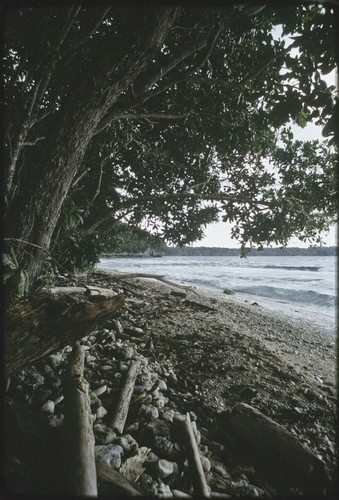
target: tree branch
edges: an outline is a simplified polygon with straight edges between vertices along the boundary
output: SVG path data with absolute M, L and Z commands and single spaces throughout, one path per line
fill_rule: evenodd
M 133 89 L 133 92 L 136 97 L 148 91 L 155 83 L 172 70 L 188 57 L 192 55 L 200 50 L 205 47 L 207 42 L 207 38 L 205 37 L 198 41 L 192 45 L 192 44 L 174 53 L 172 57 L 167 59 L 165 65 L 157 64 L 155 68 L 150 73 L 147 78 L 147 74 L 140 83 L 135 85 Z

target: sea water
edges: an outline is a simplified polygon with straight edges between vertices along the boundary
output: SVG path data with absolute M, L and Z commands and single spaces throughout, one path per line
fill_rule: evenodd
M 221 295 L 225 289 L 235 292 L 234 296 L 238 301 L 255 302 L 261 306 L 290 316 L 299 317 L 329 330 L 335 331 L 336 315 L 336 257 L 330 256 L 266 256 L 262 255 L 243 258 L 222 256 L 189 256 L 175 257 L 169 256 L 145 258 L 102 258 L 97 268 L 109 271 L 136 273 L 156 274 L 181 284 L 193 285 L 201 289 Z

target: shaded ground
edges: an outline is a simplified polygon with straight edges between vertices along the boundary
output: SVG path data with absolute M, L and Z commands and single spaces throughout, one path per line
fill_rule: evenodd
M 168 423 L 171 412 L 192 412 L 201 436 L 200 451 L 211 463 L 206 467 L 206 476 L 212 491 L 233 495 L 247 495 L 262 496 L 274 494 L 290 495 L 305 492 L 296 480 L 290 484 L 287 477 L 274 477 L 274 471 L 262 470 L 242 446 L 229 440 L 227 436 L 227 418 L 232 409 L 240 402 L 249 404 L 282 425 L 306 445 L 326 464 L 331 476 L 335 479 L 335 416 L 336 400 L 335 377 L 335 344 L 326 331 L 322 332 L 308 324 L 282 318 L 252 304 L 241 304 L 231 297 L 217 297 L 210 294 L 187 292 L 152 280 L 138 279 L 120 281 L 104 273 L 97 273 L 92 279 L 92 283 L 124 292 L 127 298 L 125 306 L 118 319 L 108 322 L 105 332 L 99 332 L 84 340 L 87 351 L 87 376 L 92 390 L 105 384 L 108 388 L 99 403 L 110 413 L 115 394 L 118 389 L 123 365 L 132 358 L 144 360 L 145 368 L 139 377 L 126 428 L 140 446 L 149 446 L 158 458 L 177 460 L 159 449 L 148 436 L 149 427 L 142 415 L 141 405 L 158 408 L 158 417 L 150 421 Z M 40 418 L 37 392 L 51 389 L 46 380 L 33 390 L 24 371 L 11 384 L 7 397 L 15 404 L 27 407 Z M 190 483 L 184 466 L 178 477 L 161 478 L 163 484 L 171 489 L 161 495 L 154 485 L 160 479 L 151 467 L 138 480 L 146 492 L 165 496 L 177 490 L 190 493 Z M 63 387 L 55 381 L 60 379 L 69 352 L 67 348 L 62 353 L 62 362 L 53 373 L 55 387 L 47 397 L 50 401 L 59 397 Z M 154 395 L 154 384 L 165 380 L 164 396 Z M 17 466 L 11 465 L 13 476 L 28 466 L 23 457 Z M 35 365 L 38 373 L 46 374 L 46 360 Z M 49 419 L 62 415 L 62 403 Z M 104 415 L 96 421 L 106 423 Z M 324 492 L 324 485 L 320 484 L 318 492 Z M 334 487 L 326 485 L 327 491 Z

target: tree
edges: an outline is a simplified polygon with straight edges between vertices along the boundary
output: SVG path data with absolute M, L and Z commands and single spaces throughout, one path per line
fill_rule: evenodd
M 233 234 L 244 245 L 275 241 L 285 245 L 291 235 L 315 239 L 336 215 L 333 144 L 295 143 L 289 126 L 291 121 L 303 124 L 314 118 L 330 137 L 335 126 L 332 117 L 334 106 L 333 90 L 326 85 L 320 74 L 334 69 L 334 16 L 330 7 L 311 5 L 276 10 L 238 5 L 223 8 L 186 8 L 179 6 L 152 6 L 139 2 L 123 7 L 108 8 L 83 6 L 61 7 L 16 7 L 8 9 L 5 24 L 5 136 L 7 149 L 5 229 L 9 255 L 14 255 L 8 285 L 15 294 L 23 276 L 30 285 L 38 278 L 49 251 L 57 258 L 66 241 L 93 242 L 104 234 L 112 236 L 119 220 L 127 220 L 133 227 L 144 223 L 152 231 L 156 230 L 168 241 L 187 243 L 199 239 L 206 224 L 217 219 L 221 210 L 224 219 L 235 222 Z M 282 24 L 284 34 L 292 36 L 296 56 L 292 56 L 284 41 L 275 39 L 271 29 Z M 319 42 L 314 50 L 309 37 L 314 34 Z

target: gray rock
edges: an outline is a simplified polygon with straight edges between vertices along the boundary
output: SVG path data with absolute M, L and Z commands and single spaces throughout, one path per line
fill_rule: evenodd
M 143 335 L 144 335 L 144 331 L 142 328 L 136 327 L 126 327 L 125 329 L 125 333 L 131 336 L 135 337 L 139 337 Z
M 55 404 L 56 405 L 60 403 L 62 400 L 63 402 L 64 396 L 62 393 L 60 396 L 56 398 L 54 402 Z
M 138 483 L 145 492 L 146 493 L 150 493 L 154 482 L 153 478 L 148 474 L 145 473 L 141 475 L 138 481 Z
M 178 473 L 178 466 L 176 462 L 169 461 L 165 459 L 159 459 L 157 463 L 157 471 L 160 478 L 160 479 L 164 479 L 169 476 L 175 473 Z
M 53 370 L 52 367 L 47 364 L 45 364 L 44 368 L 44 372 L 47 374 L 53 374 Z
M 122 326 L 119 320 L 113 319 L 112 322 L 113 327 L 116 332 L 120 334 L 124 333 L 122 332 L 124 331 Z
M 107 389 L 107 385 L 105 384 L 93 390 L 92 393 L 96 395 L 97 396 L 99 396 L 104 393 Z
M 108 426 L 100 423 L 96 423 L 94 426 L 94 431 L 95 439 L 98 444 L 105 445 L 113 443 L 113 442 L 117 437 L 116 433 Z
M 126 435 L 121 436 L 116 439 L 115 438 L 114 444 L 118 444 L 119 445 L 123 448 L 124 452 L 124 454 L 129 455 L 131 455 L 135 453 L 135 452 L 138 448 L 138 444 L 134 438 L 129 434 L 124 434 Z
M 235 293 L 233 290 L 229 289 L 225 289 L 224 288 L 223 293 L 229 295 L 234 295 Z
M 159 408 L 164 408 L 164 407 L 168 402 L 168 398 L 159 393 L 158 392 L 155 396 L 154 393 L 156 392 L 155 390 L 153 394 L 152 401 L 154 405 L 155 406 Z
M 211 463 L 209 459 L 203 455 L 200 455 L 201 462 L 204 472 L 208 473 L 211 469 Z
M 122 360 L 119 364 L 119 371 L 122 373 L 126 373 L 128 370 L 128 365 L 125 363 L 123 363 Z
M 60 353 L 56 353 L 49 356 L 48 357 L 47 359 L 50 366 L 55 369 L 56 368 L 58 368 L 63 362 L 63 356 L 62 352 L 58 352 Z
M 154 445 L 155 449 L 159 452 L 159 454 L 167 458 L 168 459 L 174 459 L 178 457 L 179 453 L 175 448 L 173 443 L 167 438 L 164 436 L 155 436 L 154 439 Z
M 96 411 L 96 415 L 97 419 L 101 419 L 105 417 L 106 416 L 108 412 L 107 411 L 103 406 L 99 406 Z
M 167 408 L 162 408 L 164 409 L 160 409 L 159 414 L 161 418 L 169 422 L 173 422 L 173 417 L 174 419 L 175 412 L 173 409 Z
M 33 384 L 34 388 L 44 383 L 44 376 L 39 373 L 35 368 L 31 367 L 32 368 L 28 368 L 20 374 L 17 378 L 22 382 Z
M 54 413 L 55 405 L 54 401 L 48 400 L 41 406 L 41 411 L 44 413 L 48 414 L 52 414 Z
M 102 406 L 101 400 L 100 400 L 94 392 L 91 392 L 90 395 L 90 402 L 91 408 L 95 408 L 95 409 L 101 406 Z
M 95 455 L 96 459 L 105 464 L 115 469 L 119 469 L 121 465 L 123 453 L 123 449 L 120 445 L 111 444 L 105 445 L 95 446 Z
M 156 482 L 158 483 L 153 483 L 152 487 L 151 488 L 151 493 L 155 496 L 157 496 L 161 498 L 168 497 L 173 497 L 172 493 L 169 486 L 165 484 L 161 481 Z
M 60 427 L 63 425 L 64 419 L 64 415 L 62 414 L 58 414 L 60 415 L 54 415 L 50 417 L 49 416 L 48 422 L 50 426 L 55 427 Z
M 140 413 L 146 420 L 151 421 L 159 418 L 159 412 L 157 408 L 151 405 L 145 405 L 143 404 L 140 408 Z
M 165 381 L 160 379 L 158 382 L 158 389 L 161 391 L 165 391 L 167 390 L 167 386 Z

